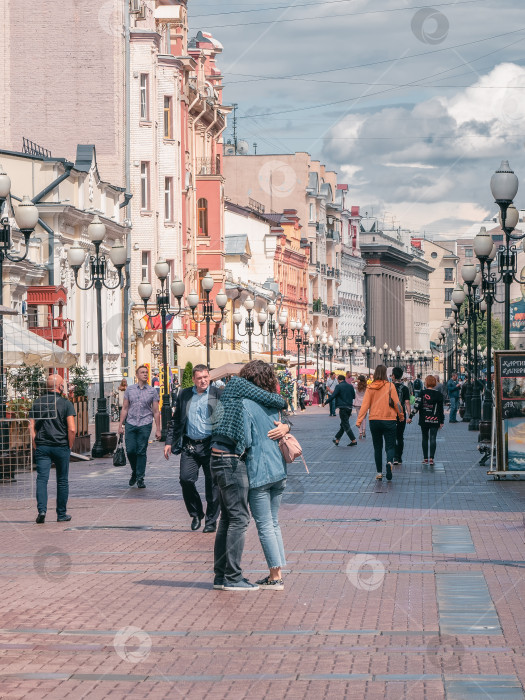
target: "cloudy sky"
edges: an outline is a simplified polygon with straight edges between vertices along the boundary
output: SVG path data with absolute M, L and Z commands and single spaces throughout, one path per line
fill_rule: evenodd
M 502 159 L 507 159 L 524 183 L 515 203 L 525 209 L 525 19 L 522 0 L 462 0 L 426 5 L 416 0 L 272 0 L 268 2 L 189 0 L 190 28 L 210 31 L 225 46 L 220 62 L 225 78 L 224 103 L 238 103 L 239 137 L 257 145 L 257 153 L 283 153 L 306 151 L 338 172 L 340 181 L 349 183 L 352 203 L 390 223 L 430 234 L 459 235 L 494 210 L 488 182 Z

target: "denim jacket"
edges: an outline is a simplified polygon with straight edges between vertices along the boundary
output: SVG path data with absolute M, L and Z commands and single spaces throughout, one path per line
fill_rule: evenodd
M 279 412 L 274 409 L 266 408 L 249 399 L 243 399 L 246 448 L 246 465 L 250 488 L 254 488 L 268 484 L 275 483 L 287 477 L 286 464 L 279 448 L 278 441 L 268 439 L 267 432 L 276 427 L 273 422 L 279 420 Z

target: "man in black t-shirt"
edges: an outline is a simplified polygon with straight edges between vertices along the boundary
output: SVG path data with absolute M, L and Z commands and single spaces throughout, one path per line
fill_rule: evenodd
M 401 405 L 405 414 L 405 421 L 397 421 L 396 446 L 393 464 L 401 464 L 404 445 L 404 434 L 407 416 L 410 412 L 410 394 L 408 389 L 401 381 L 403 374 L 402 368 L 398 367 L 394 367 L 392 371 L 393 380 L 399 399 Z
M 59 375 L 50 375 L 47 380 L 47 393 L 35 401 L 29 413 L 30 423 L 30 432 L 34 450 L 37 474 L 36 494 L 38 511 L 37 524 L 44 524 L 47 510 L 47 487 L 51 464 L 55 463 L 57 484 L 57 498 L 56 509 L 58 522 L 71 520 L 71 516 L 67 514 L 68 486 L 68 474 L 71 449 L 75 439 L 75 410 L 73 404 L 61 395 L 64 388 L 64 379 Z

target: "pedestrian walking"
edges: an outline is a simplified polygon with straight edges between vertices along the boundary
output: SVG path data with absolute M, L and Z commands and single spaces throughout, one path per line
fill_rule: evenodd
M 423 388 L 423 383 L 421 378 L 421 374 L 417 374 L 416 378 L 413 382 L 413 392 L 415 397 L 417 398 Z
M 157 394 L 157 397 L 160 401 L 160 383 L 159 370 L 154 370 L 151 385 L 155 390 Z
M 437 379 L 432 375 L 428 375 L 425 380 L 425 388 L 416 400 L 411 412 L 409 422 L 416 413 L 419 412 L 419 425 L 421 429 L 422 436 L 423 464 L 427 464 L 434 465 L 434 460 L 436 448 L 436 441 L 438 429 L 442 428 L 444 423 L 443 394 L 436 390 Z
M 165 458 L 169 459 L 170 453 L 181 454 L 179 479 L 186 508 L 191 518 L 191 529 L 195 531 L 200 529 L 203 518 L 205 521 L 203 533 L 216 532 L 216 523 L 219 513 L 219 493 L 217 484 L 213 481 L 210 465 L 211 451 L 212 419 L 222 391 L 210 384 L 209 370 L 206 365 L 198 364 L 193 367 L 193 378 L 194 386 L 186 388 L 179 392 L 174 415 L 168 430 L 164 451 Z M 200 467 L 203 471 L 205 482 L 206 514 L 204 511 L 202 501 L 196 486 Z
M 335 405 L 333 399 L 333 394 L 338 383 L 335 372 L 331 372 L 326 382 L 326 388 L 325 403 L 328 402 L 329 406 L 329 413 L 330 417 L 336 417 Z
M 395 454 L 397 426 L 396 419 L 404 420 L 404 414 L 400 405 L 396 389 L 387 379 L 387 368 L 383 365 L 378 365 L 375 370 L 372 381 L 366 391 L 356 424 L 358 428 L 369 411 L 370 430 L 372 435 L 376 468 L 377 473 L 376 480 L 382 480 L 382 463 L 383 441 L 385 446 L 386 456 L 386 480 L 392 480 L 392 466 Z
M 355 393 L 355 397 L 353 403 L 353 405 L 356 409 L 358 413 L 363 401 L 367 387 L 367 381 L 365 375 L 359 375 L 356 383 L 354 387 Z M 366 439 L 366 417 L 364 417 L 362 422 L 358 428 L 359 432 L 359 439 Z
M 308 396 L 306 387 L 305 387 L 303 382 L 300 381 L 298 384 L 298 401 L 299 407 L 302 412 L 306 411 L 306 401 Z
M 394 367 L 392 371 L 393 380 L 404 415 L 404 420 L 397 419 L 396 424 L 396 446 L 393 464 L 402 464 L 402 458 L 404 446 L 404 433 L 406 425 L 406 420 L 411 411 L 410 400 L 410 395 L 407 387 L 402 383 L 403 371 L 401 367 Z
M 35 454 L 35 461 L 37 474 L 36 493 L 38 515 L 36 519 L 36 524 L 44 524 L 47 511 L 48 497 L 47 487 L 52 463 L 55 464 L 57 488 L 56 504 L 57 522 L 70 521 L 71 517 L 67 512 L 67 505 L 69 490 L 68 478 L 70 457 L 76 434 L 75 421 L 75 410 L 72 402 L 62 396 L 64 388 L 64 380 L 59 374 L 48 376 L 46 384 L 47 392 L 34 401 L 29 413 L 29 428 L 32 444 Z
M 125 392 L 128 386 L 127 381 L 125 378 L 123 378 L 117 390 L 118 392 L 118 398 L 119 416 L 120 419 L 120 413 L 123 407 L 124 402 L 124 398 Z
M 457 423 L 457 412 L 459 404 L 460 390 L 460 385 L 458 382 L 458 377 L 455 371 L 451 376 L 447 383 L 447 390 L 450 402 L 450 406 L 449 423 Z
M 318 396 L 318 403 L 320 406 L 324 405 L 324 401 L 326 390 L 325 385 L 322 379 L 316 380 L 316 381 L 314 385 L 314 389 L 317 390 Z
M 160 441 L 161 435 L 159 404 L 156 390 L 148 384 L 148 366 L 142 365 L 136 369 L 136 376 L 137 382 L 127 388 L 124 394 L 123 406 L 121 411 L 118 432 L 125 435 L 126 450 L 131 469 L 131 476 L 129 480 L 129 486 L 137 485 L 139 489 L 147 488 L 144 481 L 145 476 L 148 444 L 154 420 L 156 425 L 156 438 Z
M 172 409 L 175 408 L 178 395 L 180 388 L 178 378 L 174 376 L 171 383 L 170 390 L 170 401 Z
M 248 591 L 263 588 L 270 590 L 282 590 L 284 586 L 282 579 L 282 569 L 285 565 L 285 554 L 278 518 L 278 512 L 286 482 L 286 466 L 277 441 L 289 432 L 290 427 L 280 422 L 280 413 L 286 405 L 285 399 L 275 393 L 276 379 L 272 366 L 265 362 L 257 360 L 245 364 L 238 377 L 231 378 L 221 398 L 222 417 L 214 429 L 212 469 L 220 489 L 221 515 L 214 548 L 214 588 L 230 591 Z M 269 574 L 253 584 L 243 577 L 240 564 L 249 517 L 248 503 L 256 524 L 260 541 L 269 569 Z
M 340 427 L 333 440 L 334 444 L 338 446 L 342 436 L 345 432 L 350 440 L 349 446 L 353 446 L 357 445 L 357 440 L 350 426 L 349 420 L 352 412 L 353 402 L 355 398 L 355 390 L 352 384 L 348 383 L 342 374 L 337 377 L 339 383 L 334 392 L 333 397 L 335 404 L 335 409 L 339 408 Z

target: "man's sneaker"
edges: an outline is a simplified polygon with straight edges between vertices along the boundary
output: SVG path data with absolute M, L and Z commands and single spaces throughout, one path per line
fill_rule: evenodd
M 128 482 L 130 487 L 134 485 L 137 481 L 137 478 L 135 474 L 132 474 L 132 475 Z
M 137 487 L 140 489 L 146 488 L 146 486 L 143 479 L 138 479 L 137 483 Z
M 248 581 L 248 580 L 244 578 L 239 581 L 232 583 L 225 583 L 222 590 L 229 591 L 255 591 L 259 590 L 259 586 Z
M 45 521 L 46 513 L 44 512 L 39 512 L 36 519 L 36 523 L 39 524 L 43 524 Z
M 282 579 L 274 580 L 270 580 L 269 576 L 268 576 L 260 580 L 256 581 L 256 584 L 262 589 L 280 590 L 284 590 L 284 583 Z
M 386 465 L 386 478 L 389 482 L 392 478 L 392 466 L 390 462 L 387 462 Z
M 215 577 L 214 580 L 213 585 L 213 589 L 218 590 L 224 590 L 224 580 L 223 578 Z
M 60 516 L 57 517 L 57 522 L 68 522 L 72 520 L 71 515 L 67 514 Z

